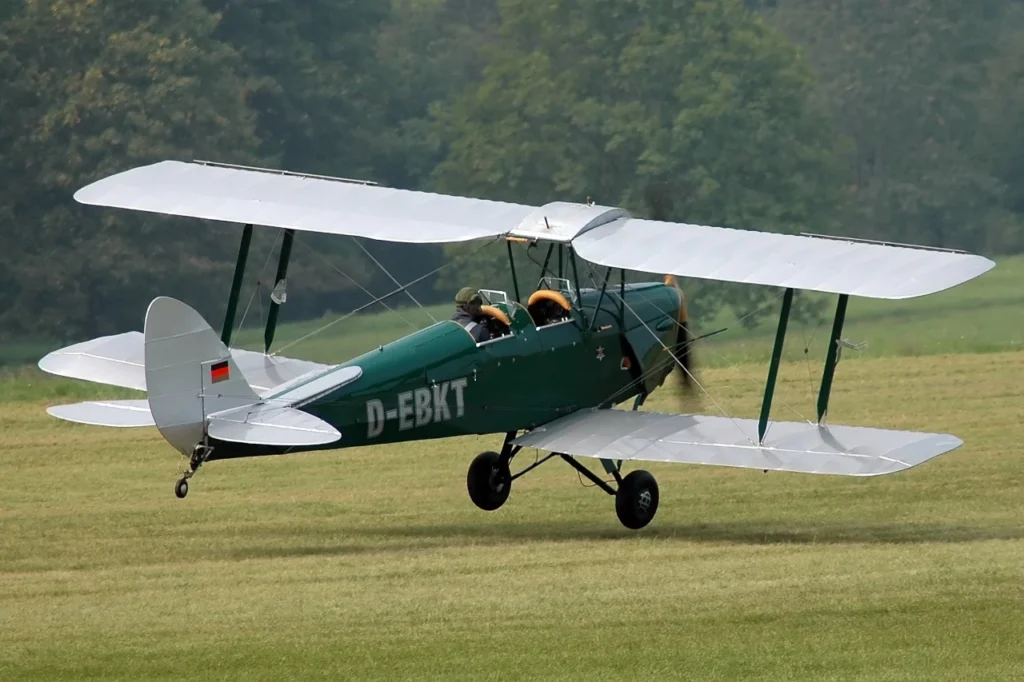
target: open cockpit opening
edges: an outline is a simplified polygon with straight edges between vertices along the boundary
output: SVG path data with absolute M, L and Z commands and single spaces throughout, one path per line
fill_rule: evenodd
M 479 289 L 482 301 L 480 312 L 483 317 L 483 323 L 490 335 L 489 341 L 513 336 L 512 323 L 515 303 L 509 299 L 507 292 L 499 290 Z
M 478 346 L 513 336 L 512 321 L 515 303 L 509 301 L 507 292 L 483 289 L 479 290 L 467 287 L 459 291 L 456 297 L 456 310 L 451 319 L 464 328 L 474 340 Z
M 567 279 L 550 277 L 545 277 L 540 280 L 537 290 L 528 298 L 527 309 L 536 327 L 541 328 L 571 319 L 572 304 L 577 298 L 576 293 Z

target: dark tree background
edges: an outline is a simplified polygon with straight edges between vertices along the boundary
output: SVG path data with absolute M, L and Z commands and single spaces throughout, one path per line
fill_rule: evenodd
M 71 199 L 75 189 L 106 175 L 160 159 L 205 159 L 371 179 L 390 185 L 532 202 L 591 199 L 649 216 L 754 229 L 825 232 L 970 249 L 990 255 L 1024 250 L 1024 10 L 1019 0 L 319 0 L 299 3 L 282 0 L 7 0 L 0 3 L 0 338 L 75 339 L 139 327 L 147 302 L 157 294 L 179 295 L 216 321 L 223 310 L 239 231 L 236 227 L 81 207 Z M 350 240 L 300 235 L 292 259 L 287 320 L 353 308 L 367 298 L 337 268 L 379 294 L 393 287 Z M 415 290 L 421 301 L 446 299 L 460 283 L 504 285 L 506 272 L 497 249 L 458 264 Z M 374 255 L 405 282 L 434 269 L 465 249 L 367 243 Z M 704 313 L 724 304 L 748 309 L 763 292 L 695 284 L 687 289 Z M 275 230 L 258 232 L 247 284 L 252 291 L 265 261 L 274 267 Z

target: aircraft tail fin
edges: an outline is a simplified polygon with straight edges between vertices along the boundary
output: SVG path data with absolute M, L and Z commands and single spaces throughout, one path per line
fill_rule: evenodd
M 159 431 L 170 444 L 187 456 L 205 437 L 207 416 L 213 413 L 259 403 L 260 398 L 241 373 L 230 352 L 207 322 L 191 307 L 173 298 L 159 297 L 152 301 L 147 311 L 144 332 L 144 354 L 145 380 L 152 417 Z
M 329 424 L 296 408 L 317 394 L 359 377 L 358 367 L 335 371 L 329 366 L 238 349 L 228 349 L 217 334 L 196 310 L 174 298 L 160 297 L 153 300 L 146 313 L 144 333 L 132 332 L 80 343 L 48 354 L 38 365 L 52 374 L 147 391 L 149 400 L 94 401 L 50 407 L 48 413 L 63 420 L 99 426 L 129 427 L 154 426 L 175 449 L 188 456 L 209 438 L 227 442 L 286 447 L 308 447 L 336 442 L 342 435 Z
M 185 304 L 172 298 L 163 297 L 153 300 L 147 312 L 145 326 L 145 374 L 150 411 L 157 428 L 172 446 L 187 455 L 209 435 L 214 439 L 247 444 L 286 447 L 308 447 L 336 442 L 342 435 L 329 424 L 294 407 L 294 400 L 262 399 L 240 370 L 232 354 L 200 314 Z

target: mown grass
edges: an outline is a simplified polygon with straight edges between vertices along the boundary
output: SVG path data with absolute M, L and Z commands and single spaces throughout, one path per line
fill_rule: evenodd
M 663 501 L 654 525 L 637 534 L 620 528 L 608 495 L 580 485 L 572 469 L 553 461 L 517 482 L 508 505 L 493 514 L 476 510 L 465 495 L 465 469 L 475 452 L 496 446 L 496 438 L 471 438 L 211 464 L 200 472 L 186 501 L 174 499 L 171 488 L 182 462 L 151 430 L 119 432 L 52 421 L 42 412 L 47 403 L 79 398 L 46 381 L 29 391 L 10 390 L 0 413 L 0 680 L 109 679 L 389 679 L 1017 680 L 1024 669 L 1024 468 L 1020 467 L 1024 352 L 977 355 L 844 359 L 831 406 L 834 422 L 953 432 L 966 446 L 908 472 L 867 480 L 665 465 L 649 466 L 660 482 Z M 756 413 L 765 367 L 755 364 L 705 370 L 704 381 L 729 413 L 748 416 Z M 812 411 L 813 398 L 802 363 L 784 365 L 775 412 L 781 419 Z M 672 409 L 677 397 L 665 392 L 652 399 L 650 409 Z
M 914 356 L 950 353 L 985 353 L 1024 349 L 1024 256 L 998 260 L 996 268 L 976 280 L 935 295 L 903 301 L 890 301 L 856 298 L 850 300 L 843 337 L 854 342 L 865 342 L 867 347 L 855 353 L 868 357 Z M 770 355 L 777 316 L 773 313 L 756 329 L 728 335 L 704 345 L 712 349 L 708 363 L 721 364 L 766 360 Z M 828 304 L 825 319 L 813 325 L 790 324 L 787 340 L 789 357 L 800 357 L 808 346 L 812 359 L 820 363 L 829 337 L 835 300 L 833 296 L 826 299 Z M 735 326 L 732 316 L 724 315 L 707 326 Z M 816 295 L 803 293 L 809 298 L 822 298 Z

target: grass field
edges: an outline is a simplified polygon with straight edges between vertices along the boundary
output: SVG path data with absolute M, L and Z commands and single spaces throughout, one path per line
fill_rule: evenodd
M 619 526 L 610 496 L 582 485 L 570 467 L 552 461 L 516 483 L 507 506 L 492 514 L 475 509 L 465 493 L 465 470 L 475 453 L 496 446 L 496 438 L 472 438 L 210 464 L 195 477 L 188 499 L 176 500 L 171 489 L 183 463 L 153 430 L 117 431 L 58 423 L 43 412 L 48 403 L 119 393 L 17 371 L 0 382 L 0 680 L 375 679 L 1024 680 L 1024 503 L 1024 352 L 1014 351 L 1024 341 L 1024 259 L 1016 259 L 978 282 L 923 301 L 874 305 L 855 301 L 845 336 L 871 345 L 843 356 L 830 410 L 834 422 L 956 433 L 965 447 L 907 472 L 868 480 L 662 465 L 649 466 L 661 484 L 661 507 L 653 524 L 637 534 Z M 770 328 L 723 341 L 703 352 L 703 380 L 730 415 L 756 415 L 766 368 L 753 360 L 768 352 Z M 787 420 L 811 414 L 827 325 L 816 333 L 808 367 L 799 328 L 793 329 L 773 414 Z M 373 323 L 311 342 L 296 356 L 341 360 L 352 346 L 400 330 L 402 321 L 385 315 Z M 674 409 L 677 397 L 664 392 L 648 403 L 649 409 Z M 524 451 L 518 464 L 533 462 L 533 451 Z
M 495 439 L 468 439 L 258 460 L 213 463 L 200 472 L 186 501 L 175 500 L 171 489 L 181 462 L 155 434 L 81 427 L 50 420 L 43 412 L 63 381 L 32 387 L 44 399 L 10 395 L 0 414 L 0 530 L 0 679 L 533 679 L 912 680 L 1016 680 L 1024 673 L 1024 477 L 1020 447 L 1024 353 L 844 360 L 832 412 L 845 423 L 950 431 L 966 439 L 964 448 L 905 473 L 873 480 L 771 474 L 715 468 L 652 466 L 663 490 L 660 512 L 650 528 L 635 534 L 619 527 L 609 496 L 581 487 L 573 470 L 554 461 L 518 482 L 506 507 L 492 514 L 476 510 L 465 495 L 464 478 L 469 459 Z M 727 409 L 745 416 L 757 409 L 763 365 L 707 370 L 705 377 Z M 780 414 L 811 405 L 801 364 L 788 364 L 780 388 Z M 651 405 L 670 409 L 671 395 Z

